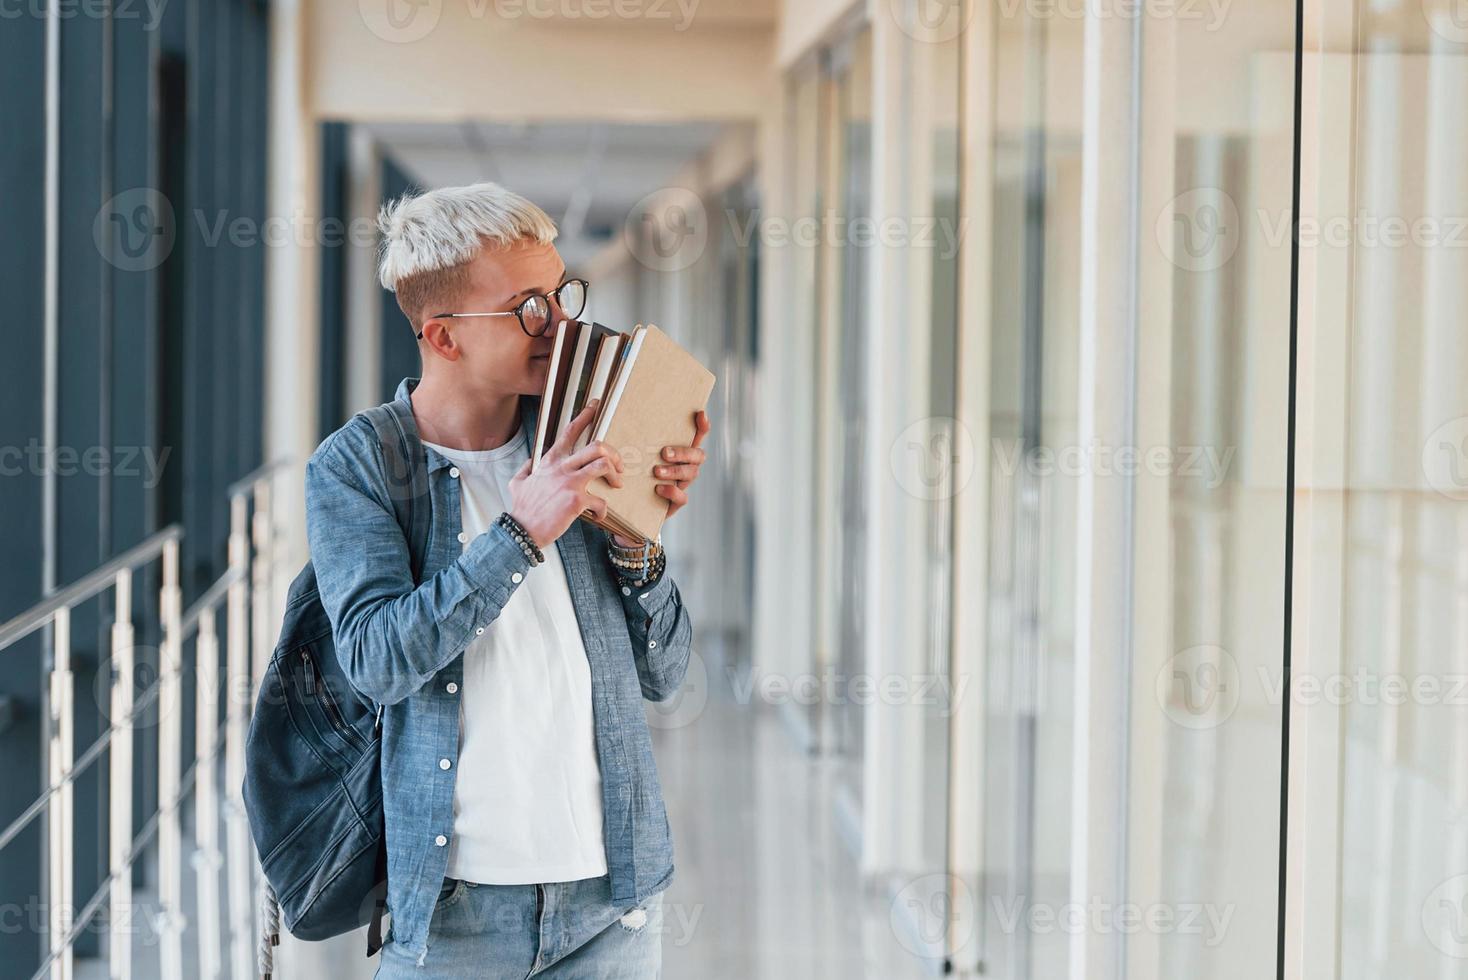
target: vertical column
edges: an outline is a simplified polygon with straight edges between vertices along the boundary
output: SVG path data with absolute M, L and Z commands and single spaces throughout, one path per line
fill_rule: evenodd
M 109 977 L 113 980 L 131 980 L 132 931 L 133 922 L 131 865 L 134 758 L 133 724 L 134 682 L 134 630 L 131 620 L 133 573 L 129 568 L 118 573 L 115 585 L 115 615 L 111 630 L 112 666 L 109 718 L 112 732 L 109 754 L 109 848 L 110 898 Z
M 1134 445 L 1134 379 L 1137 341 L 1136 240 L 1138 213 L 1137 24 L 1134 19 L 1106 16 L 1088 2 L 1083 59 L 1081 257 L 1078 402 L 1078 445 Z M 1099 474 L 1096 467 L 1083 467 L 1078 481 L 1076 522 L 1075 703 L 1073 759 L 1071 900 L 1086 908 L 1095 900 L 1118 906 L 1126 899 L 1127 774 L 1131 648 L 1133 487 L 1129 477 Z M 1128 976 L 1124 937 L 1113 931 L 1086 929 L 1071 935 L 1070 976 L 1099 980 Z

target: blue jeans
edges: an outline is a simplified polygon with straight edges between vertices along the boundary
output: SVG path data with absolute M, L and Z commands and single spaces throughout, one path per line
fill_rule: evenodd
M 446 878 L 431 917 L 427 950 L 421 961 L 389 938 L 381 952 L 377 980 L 483 977 L 510 980 L 538 977 L 584 980 L 647 980 L 661 976 L 662 892 L 637 905 L 613 903 L 608 876 L 580 881 L 534 885 L 487 885 Z

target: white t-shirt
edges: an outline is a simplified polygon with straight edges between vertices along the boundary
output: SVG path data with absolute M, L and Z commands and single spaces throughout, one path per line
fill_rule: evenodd
M 595 743 L 590 668 L 558 548 L 545 547 L 545 562 L 531 569 L 487 630 L 472 640 L 464 653 L 460 711 L 461 741 L 453 804 L 454 820 L 447 874 L 452 877 L 484 884 L 526 884 L 581 880 L 606 874 L 601 779 Z M 523 433 L 504 446 L 488 451 L 465 451 L 428 444 L 460 469 L 462 523 L 465 547 L 510 506 L 509 481 L 529 454 Z

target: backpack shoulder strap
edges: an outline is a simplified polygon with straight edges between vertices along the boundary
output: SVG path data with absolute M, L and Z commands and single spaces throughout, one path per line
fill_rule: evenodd
M 386 470 L 384 474 L 395 515 L 408 543 L 412 573 L 415 584 L 422 581 L 431 517 L 431 509 L 425 453 L 409 404 L 396 400 L 368 409 L 362 413 L 372 425 L 381 444 Z

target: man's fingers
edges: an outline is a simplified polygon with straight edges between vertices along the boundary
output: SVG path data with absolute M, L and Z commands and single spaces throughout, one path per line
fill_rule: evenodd
M 623 484 L 621 475 L 615 468 L 611 460 L 604 457 L 599 456 L 571 470 L 572 485 L 579 489 L 584 489 L 587 483 L 597 477 L 604 477 L 611 486 L 621 488 Z
M 596 408 L 599 400 L 593 399 L 576 415 L 566 429 L 554 443 L 551 450 L 558 456 L 568 455 L 580 435 L 590 424 L 595 414 Z
M 700 409 L 695 416 L 695 421 L 696 431 L 691 446 L 695 448 L 700 446 L 704 438 L 711 429 L 711 424 L 708 418 L 706 411 Z
M 565 464 L 573 469 L 579 468 L 598 458 L 607 458 L 612 462 L 614 469 L 621 471 L 623 467 L 620 455 L 617 451 L 605 443 L 597 442 L 592 442 L 568 457 Z
M 582 493 L 582 512 L 598 520 L 602 519 L 605 515 L 607 506 L 606 501 L 590 493 Z
M 678 464 L 674 465 L 659 465 L 654 468 L 653 475 L 656 479 L 680 482 L 690 482 L 698 476 L 699 466 L 692 464 Z
M 660 458 L 663 462 L 676 463 L 687 463 L 698 465 L 706 460 L 706 451 L 696 446 L 685 447 L 677 446 L 667 446 L 660 452 Z
M 688 503 L 688 497 L 685 491 L 677 485 L 672 483 L 660 483 L 655 486 L 655 492 L 669 500 L 676 506 L 680 507 Z

